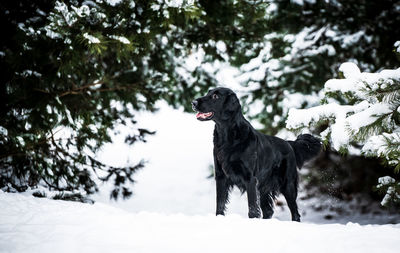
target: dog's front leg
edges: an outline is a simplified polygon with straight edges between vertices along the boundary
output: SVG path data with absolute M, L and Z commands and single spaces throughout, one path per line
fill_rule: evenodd
M 261 216 L 260 203 L 260 194 L 258 188 L 258 182 L 257 178 L 253 176 L 250 180 L 247 186 L 247 190 L 248 204 L 249 212 L 248 214 L 249 218 L 260 218 Z
M 229 190 L 229 186 L 226 178 L 222 176 L 220 177 L 216 177 L 216 204 L 217 206 L 216 211 L 216 215 L 225 215 L 225 212 L 226 204 L 228 200 Z

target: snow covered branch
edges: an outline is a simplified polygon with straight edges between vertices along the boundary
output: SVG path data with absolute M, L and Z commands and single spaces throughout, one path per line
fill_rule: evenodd
M 339 69 L 344 78 L 327 80 L 323 91 L 325 95 L 321 105 L 307 109 L 290 109 L 286 123 L 288 129 L 298 129 L 315 126 L 322 123 L 327 123 L 328 127 L 321 133 L 322 138 L 335 149 L 343 153 L 356 152 L 366 156 L 371 156 L 383 158 L 389 166 L 394 167 L 396 172 L 400 172 L 400 68 L 391 70 L 383 70 L 377 73 L 362 73 L 354 63 L 346 62 L 341 65 Z M 396 182 L 392 184 L 382 184 L 376 188 L 386 190 L 385 201 L 381 202 L 385 205 L 391 201 L 400 201 L 400 184 Z M 355 148 L 354 143 L 361 148 Z M 389 196 L 392 198 L 389 202 Z

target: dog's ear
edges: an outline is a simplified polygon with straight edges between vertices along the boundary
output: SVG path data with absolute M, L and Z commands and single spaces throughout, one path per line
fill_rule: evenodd
M 241 106 L 239 100 L 236 95 L 235 93 L 230 93 L 226 98 L 224 102 L 224 106 L 223 111 L 224 111 L 223 115 L 224 119 L 228 119 L 233 118 L 231 117 L 237 114 L 237 113 L 241 113 Z

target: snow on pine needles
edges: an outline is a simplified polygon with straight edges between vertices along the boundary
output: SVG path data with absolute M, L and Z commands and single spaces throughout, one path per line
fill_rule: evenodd
M 328 123 L 328 127 L 321 133 L 321 137 L 335 149 L 344 153 L 360 153 L 366 156 L 382 157 L 396 172 L 400 172 L 400 68 L 384 70 L 377 73 L 371 73 L 361 72 L 354 63 L 347 62 L 342 64 L 339 69 L 344 78 L 327 80 L 323 91 L 325 95 L 321 105 L 306 109 L 290 109 L 286 126 L 291 129 L 299 129 Z M 400 182 L 390 183 L 377 188 L 386 192 L 382 205 L 386 205 L 390 202 L 400 202 Z M 354 142 L 361 145 L 361 149 L 354 146 Z

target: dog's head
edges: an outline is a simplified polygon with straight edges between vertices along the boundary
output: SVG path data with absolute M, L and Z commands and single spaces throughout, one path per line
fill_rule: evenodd
M 226 121 L 231 119 L 239 113 L 241 113 L 241 107 L 238 99 L 235 93 L 231 90 L 227 88 L 217 88 L 209 91 L 205 96 L 195 99 L 192 103 L 192 107 L 197 113 L 196 118 L 201 121 L 213 120 L 217 122 L 220 121 Z

